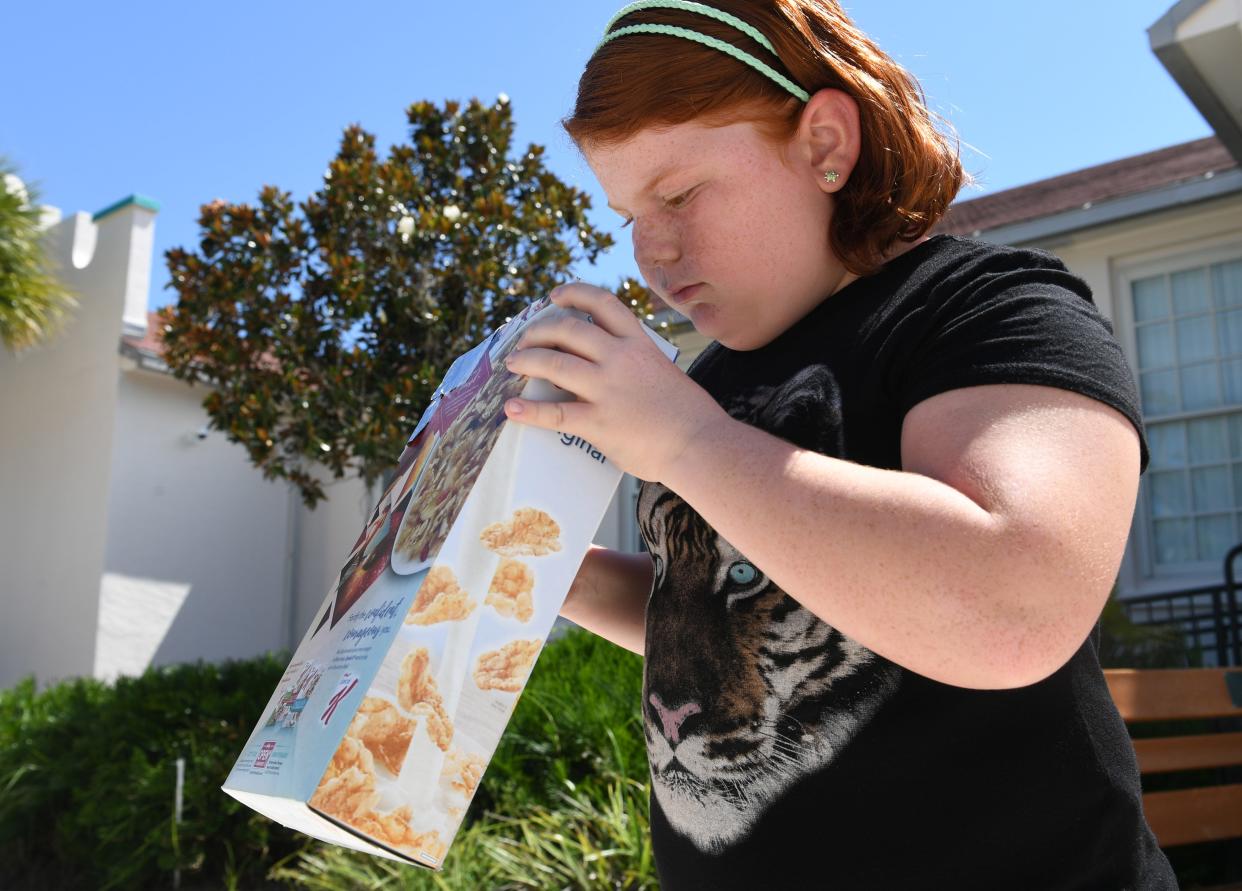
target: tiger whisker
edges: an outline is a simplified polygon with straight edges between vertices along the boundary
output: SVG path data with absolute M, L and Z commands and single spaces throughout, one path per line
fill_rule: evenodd
M 774 744 L 778 750 L 784 750 L 797 755 L 804 755 L 809 753 L 813 747 L 793 739 L 786 735 L 777 731 L 760 728 L 753 732 Z

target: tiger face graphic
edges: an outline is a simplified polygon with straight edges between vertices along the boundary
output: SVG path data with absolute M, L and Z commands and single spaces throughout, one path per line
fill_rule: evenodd
M 670 824 L 703 851 L 716 851 L 744 837 L 756 820 L 799 779 L 828 765 L 895 689 L 900 675 L 897 667 L 838 632 L 781 590 L 672 491 L 657 483 L 643 483 L 638 504 L 639 527 L 652 555 L 655 578 L 647 613 L 643 701 L 644 725 L 654 793 Z M 836 384 L 827 368 L 815 365 L 778 388 L 759 388 L 725 406 L 730 414 L 802 446 L 829 454 L 841 454 L 840 405 Z

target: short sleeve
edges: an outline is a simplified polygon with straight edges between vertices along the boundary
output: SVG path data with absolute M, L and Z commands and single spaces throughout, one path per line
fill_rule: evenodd
M 894 385 L 894 395 L 902 416 L 924 399 L 948 390 L 985 384 L 1012 383 L 1045 385 L 1071 390 L 1109 405 L 1128 417 L 1140 436 L 1141 472 L 1147 468 L 1149 453 L 1135 380 L 1109 321 L 1095 308 L 1088 286 L 1048 253 L 1008 249 L 960 266 L 933 286 Z

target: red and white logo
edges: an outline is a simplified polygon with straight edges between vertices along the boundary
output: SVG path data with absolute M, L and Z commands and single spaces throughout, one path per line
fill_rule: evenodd
M 267 741 L 262 744 L 259 755 L 255 758 L 254 765 L 255 768 L 262 768 L 266 766 L 270 756 L 276 745 L 275 741 Z
M 335 711 L 340 704 L 346 697 L 358 684 L 358 678 L 346 672 L 338 682 L 337 687 L 320 717 L 321 723 L 326 727 Z

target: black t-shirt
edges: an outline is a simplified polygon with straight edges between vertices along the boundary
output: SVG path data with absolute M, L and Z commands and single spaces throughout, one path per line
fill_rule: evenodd
M 741 889 L 1167 889 L 1177 885 L 1143 817 L 1137 767 L 1125 727 L 1111 700 L 1090 638 L 1064 667 L 1042 682 L 1015 690 L 979 691 L 940 684 L 883 659 L 830 627 L 781 591 L 666 486 L 642 483 L 638 521 L 657 571 L 647 610 L 643 710 L 652 778 L 651 821 L 657 865 L 664 889 Z M 734 416 L 808 449 L 866 465 L 899 470 L 902 417 L 918 402 L 949 389 L 991 383 L 1047 384 L 1085 394 L 1119 410 L 1143 433 L 1133 377 L 1108 323 L 1094 307 L 1087 286 L 1051 255 L 937 235 L 825 300 L 789 330 L 762 348 L 741 353 L 711 343 L 688 373 Z

